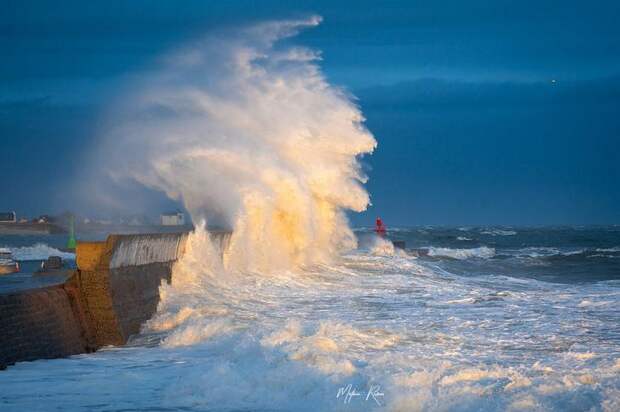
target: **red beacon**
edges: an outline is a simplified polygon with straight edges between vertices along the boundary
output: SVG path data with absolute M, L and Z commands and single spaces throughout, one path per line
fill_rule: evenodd
M 375 228 L 375 232 L 380 236 L 385 236 L 386 234 L 387 229 L 382 220 L 379 216 L 378 218 L 377 216 Z

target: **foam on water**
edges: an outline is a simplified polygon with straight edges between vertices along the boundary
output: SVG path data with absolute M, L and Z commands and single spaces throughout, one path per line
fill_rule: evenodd
M 601 252 L 611 252 L 613 253 L 620 252 L 620 247 L 613 247 L 611 248 L 599 248 L 595 249 L 596 251 Z
M 605 258 L 612 258 L 617 257 L 619 249 L 615 248 L 571 248 L 544 247 L 527 247 L 514 250 L 510 249 L 503 250 L 503 252 L 510 256 L 522 258 L 543 258 L 576 257 L 580 256 L 590 258 L 602 257 Z
M 354 398 L 355 410 L 412 410 L 441 409 L 499 410 L 533 408 L 562 410 L 581 409 L 598 405 L 605 411 L 614 406 L 618 382 L 619 344 L 609 339 L 600 317 L 616 316 L 620 292 L 611 284 L 574 285 L 558 294 L 553 286 L 535 280 L 498 277 L 460 277 L 408 256 L 384 253 L 382 239 L 368 247 L 346 254 L 334 264 L 268 274 L 226 271 L 218 261 L 206 233 L 191 234 L 189 252 L 176 266 L 172 284 L 162 286 L 162 301 L 158 314 L 145 326 L 145 336 L 158 336 L 162 346 L 172 351 L 191 345 L 202 347 L 207 359 L 196 359 L 206 375 L 217 374 L 220 380 L 209 379 L 209 390 L 194 382 L 192 394 L 205 390 L 197 399 L 209 403 L 216 399 L 220 408 L 291 408 L 297 410 L 337 410 L 352 406 L 336 396 L 339 389 L 350 384 L 367 394 L 368 389 L 380 385 L 380 403 Z M 238 388 L 244 388 L 243 399 L 226 399 L 234 379 Z
M 51 256 L 59 256 L 64 259 L 75 259 L 75 253 L 63 252 L 55 248 L 43 243 L 37 243 L 31 246 L 28 246 L 9 248 L 12 254 L 14 260 L 22 261 L 35 260 L 44 260 Z
M 457 249 L 434 247 L 430 247 L 428 250 L 428 255 L 431 256 L 449 257 L 455 259 L 483 258 L 484 259 L 492 258 L 495 254 L 495 249 L 489 247 L 483 246 L 478 248 L 464 249 Z
M 490 229 L 488 230 L 484 230 L 480 232 L 482 234 L 494 236 L 513 236 L 517 234 L 517 232 L 513 230 L 495 229 Z
M 590 410 L 615 411 L 620 393 L 620 346 L 617 325 L 620 284 L 615 281 L 558 286 L 533 279 L 500 276 L 462 276 L 437 267 L 435 261 L 377 252 L 360 241 L 361 248 L 342 255 L 332 263 L 267 273 L 229 270 L 224 267 L 225 254 L 202 228 L 189 236 L 185 256 L 175 265 L 172 283 L 161 287 L 161 304 L 155 317 L 145 325 L 142 335 L 133 340 L 133 347 L 112 349 L 71 359 L 20 364 L 0 374 L 3 409 L 20 410 L 37 407 L 33 392 L 45 397 L 48 408 L 71 404 L 75 409 L 90 410 L 168 408 L 194 410 L 374 410 L 397 411 L 426 410 Z M 350 385 L 363 394 L 347 403 L 338 391 Z M 373 392 L 381 406 L 366 397 L 370 388 L 381 388 Z

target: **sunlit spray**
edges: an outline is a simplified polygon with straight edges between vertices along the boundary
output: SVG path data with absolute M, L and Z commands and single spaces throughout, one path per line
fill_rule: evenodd
M 212 34 L 166 56 L 159 70 L 146 76 L 143 83 L 127 95 L 122 111 L 105 137 L 116 150 L 109 172 L 118 179 L 129 178 L 149 187 L 165 192 L 168 197 L 182 202 L 196 223 L 202 219 L 224 221 L 234 232 L 223 261 L 227 270 L 265 271 L 278 268 L 290 268 L 328 261 L 341 251 L 355 247 L 355 237 L 348 225 L 345 210 L 364 211 L 370 199 L 362 185 L 367 179 L 360 165 L 360 157 L 373 151 L 377 142 L 363 124 L 364 119 L 359 109 L 347 93 L 327 82 L 318 65 L 319 55 L 308 48 L 282 44 L 283 39 L 294 36 L 301 28 L 318 25 L 321 18 L 313 17 L 306 20 L 268 22 L 237 30 Z

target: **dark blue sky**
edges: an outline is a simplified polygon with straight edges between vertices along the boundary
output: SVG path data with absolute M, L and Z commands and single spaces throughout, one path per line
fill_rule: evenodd
M 71 193 L 72 182 L 89 168 L 80 155 L 92 147 L 101 112 L 127 81 L 168 50 L 213 28 L 266 19 L 297 17 L 315 13 L 325 17 L 322 26 L 303 33 L 294 41 L 323 50 L 322 67 L 331 81 L 353 91 L 380 146 L 374 155 L 366 159 L 371 180 L 368 185 L 374 206 L 369 213 L 351 217 L 355 224 L 369 224 L 375 215 L 382 215 L 389 224 L 559 224 L 620 223 L 620 24 L 620 3 L 613 1 L 584 2 L 574 1 L 353 1 L 349 2 L 233 1 L 29 2 L 4 0 L 0 20 L 0 128 L 2 173 L 4 180 L 0 209 L 13 209 L 28 215 L 75 208 L 79 201 Z M 153 195 L 150 208 L 170 207 Z

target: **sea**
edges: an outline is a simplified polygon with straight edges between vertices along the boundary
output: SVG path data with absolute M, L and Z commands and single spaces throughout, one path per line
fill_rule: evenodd
M 390 228 L 388 238 L 406 242 L 403 250 L 365 228 L 355 229 L 359 247 L 340 254 L 332 262 L 269 273 L 217 273 L 198 254 L 176 266 L 171 285 L 161 286 L 159 311 L 128 344 L 70 358 L 19 363 L 0 373 L 0 411 L 500 411 L 512 410 L 587 411 L 620 411 L 620 226 L 574 227 L 440 227 Z M 0 247 L 9 247 L 16 258 L 35 268 L 38 260 L 57 253 L 66 240 L 63 236 L 13 237 L 0 237 Z M 36 285 L 28 272 L 0 278 L 0 292 Z

